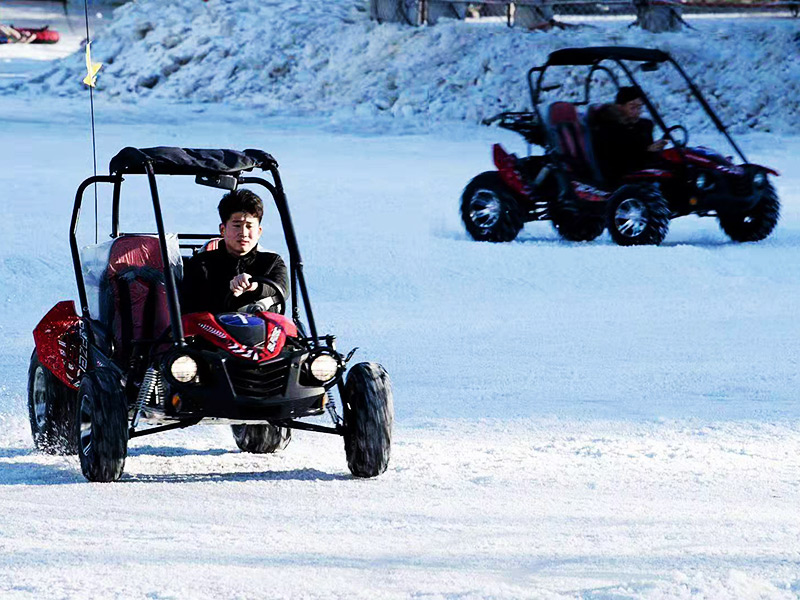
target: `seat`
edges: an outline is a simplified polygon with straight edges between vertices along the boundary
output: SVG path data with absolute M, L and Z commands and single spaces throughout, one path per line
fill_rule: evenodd
M 551 136 L 553 144 L 562 157 L 575 178 L 585 181 L 598 181 L 600 176 L 591 151 L 591 142 L 589 129 L 580 117 L 576 108 L 572 103 L 560 101 L 551 104 L 548 110 L 547 126 Z
M 114 240 L 111 246 L 107 267 L 100 283 L 100 320 L 114 339 L 115 359 L 128 359 L 134 344 L 152 342 L 159 338 L 170 325 L 170 320 L 164 278 L 164 269 L 158 237 L 149 235 L 125 235 Z M 167 236 L 171 265 L 173 256 L 180 256 L 176 236 Z M 180 270 L 173 268 L 177 281 L 180 276 Z
M 224 238 L 212 238 L 202 245 L 198 252 L 212 251 L 218 249 L 220 245 Z

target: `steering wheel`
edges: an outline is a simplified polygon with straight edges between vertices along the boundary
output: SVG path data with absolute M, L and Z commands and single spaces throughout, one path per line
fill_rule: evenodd
M 676 139 L 673 138 L 676 146 L 681 147 L 686 147 L 689 137 L 688 131 L 686 129 L 683 125 L 675 125 L 666 129 L 664 133 L 665 137 L 675 131 L 682 131 L 682 138 Z
M 279 285 L 271 278 L 264 276 L 251 276 L 250 278 L 251 282 L 268 284 L 276 291 L 272 296 L 275 300 L 271 306 L 275 310 L 269 311 L 284 314 L 286 307 L 286 298 Z M 233 292 L 230 291 L 225 300 L 225 305 L 230 306 L 235 297 L 233 296 Z

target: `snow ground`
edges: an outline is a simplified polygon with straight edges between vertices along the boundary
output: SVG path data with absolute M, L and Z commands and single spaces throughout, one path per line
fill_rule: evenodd
M 202 427 L 133 441 L 123 480 L 115 485 L 86 484 L 75 459 L 34 454 L 25 413 L 25 380 L 33 325 L 55 301 L 75 296 L 66 236 L 74 189 L 91 170 L 85 103 L 8 100 L 0 108 L 3 131 L 26 140 L 24 147 L 0 147 L 5 216 L 10 223 L 0 255 L 3 285 L 0 360 L 0 508 L 0 596 L 11 598 L 407 598 L 796 598 L 800 596 L 800 410 L 797 405 L 800 202 L 795 164 L 800 138 L 750 135 L 741 140 L 749 155 L 784 172 L 776 182 L 784 203 L 783 218 L 773 236 L 761 244 L 731 245 L 711 219 L 679 219 L 660 248 L 617 248 L 605 235 L 594 244 L 561 243 L 546 224 L 529 224 L 519 242 L 500 246 L 468 242 L 457 216 L 457 198 L 470 177 L 490 167 L 489 145 L 498 139 L 519 152 L 521 144 L 505 131 L 456 125 L 424 135 L 378 136 L 337 132 L 323 121 L 251 120 L 245 110 L 221 106 L 98 106 L 100 171 L 122 145 L 264 147 L 279 159 L 292 206 L 320 328 L 337 333 L 342 348 L 359 345 L 358 359 L 382 361 L 393 378 L 397 416 L 393 457 L 387 474 L 369 482 L 350 479 L 340 439 L 300 432 L 283 454 L 267 457 L 240 454 L 226 427 Z M 162 196 L 169 221 L 189 230 L 214 229 L 214 191 L 165 187 Z M 122 218 L 132 224 L 146 217 L 141 204 Z M 86 209 L 84 239 L 92 241 L 92 210 Z

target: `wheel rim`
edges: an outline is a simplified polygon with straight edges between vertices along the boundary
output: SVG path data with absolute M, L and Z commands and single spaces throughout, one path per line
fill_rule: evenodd
M 470 218 L 477 227 L 483 230 L 489 230 L 497 223 L 500 217 L 502 209 L 501 201 L 494 192 L 487 190 L 479 190 L 475 194 L 470 202 Z
M 47 417 L 47 408 L 46 379 L 43 367 L 37 367 L 34 375 L 33 394 L 33 401 L 34 415 L 37 428 L 40 431 L 46 427 Z
M 91 409 L 89 399 L 87 394 L 85 394 L 81 397 L 80 406 L 80 449 L 84 456 L 88 456 L 91 449 L 92 439 L 92 420 Z
M 615 226 L 618 232 L 626 237 L 633 238 L 637 237 L 643 232 L 647 225 L 647 209 L 643 202 L 635 198 L 629 198 L 620 203 L 615 212 L 614 218 Z

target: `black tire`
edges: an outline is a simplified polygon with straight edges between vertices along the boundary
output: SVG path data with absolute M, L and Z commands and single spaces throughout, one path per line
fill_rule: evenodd
M 605 228 L 605 220 L 603 216 L 581 215 L 577 215 L 561 208 L 555 202 L 551 202 L 549 209 L 549 215 L 553 226 L 560 236 L 565 240 L 578 242 L 583 241 L 592 241 L 601 235 Z
M 517 203 L 508 190 L 497 171 L 483 172 L 471 180 L 462 194 L 460 211 L 462 220 L 469 235 L 476 241 L 501 242 L 509 242 L 515 239 L 523 227 L 522 215 Z
M 779 220 L 780 210 L 780 202 L 775 189 L 771 184 L 767 183 L 762 196 L 756 206 L 744 213 L 734 213 L 720 214 L 718 218 L 720 226 L 725 233 L 735 242 L 750 242 L 761 241 L 770 235 Z
M 391 436 L 394 415 L 392 390 L 389 376 L 381 365 L 374 363 L 358 363 L 350 370 L 347 377 L 343 402 L 344 430 L 344 444 L 349 468 L 353 476 L 367 478 L 377 476 L 386 470 L 390 458 Z
M 240 450 L 244 452 L 260 454 L 274 453 L 283 449 L 288 445 L 291 440 L 291 429 L 282 427 L 277 427 L 270 424 L 263 425 L 232 425 L 231 427 L 235 441 Z
M 112 370 L 107 368 L 98 368 L 83 375 L 78 392 L 77 414 L 75 426 L 75 433 L 82 472 L 89 481 L 102 482 L 118 481 L 122 474 L 127 453 L 128 435 L 128 412 L 126 399 L 118 378 Z
M 668 232 L 671 213 L 667 201 L 657 189 L 651 186 L 631 184 L 622 186 L 609 198 L 606 215 L 606 226 L 615 243 L 622 246 L 645 245 L 658 245 L 663 241 Z
M 76 450 L 73 433 L 75 417 L 76 393 L 59 380 L 56 376 L 39 361 L 36 349 L 31 357 L 28 375 L 28 401 L 29 417 L 34 445 L 36 450 L 50 454 L 62 455 L 75 454 Z

